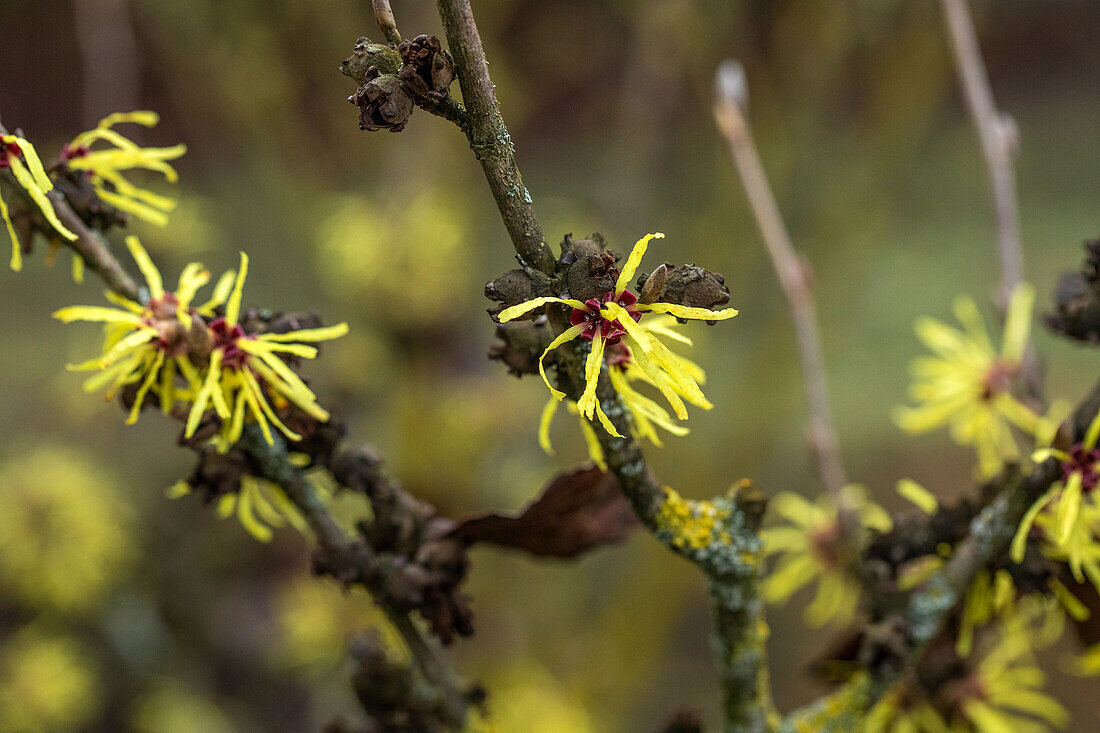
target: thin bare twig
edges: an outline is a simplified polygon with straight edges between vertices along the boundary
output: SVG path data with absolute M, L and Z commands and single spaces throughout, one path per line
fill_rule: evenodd
M 373 9 L 376 20 L 387 42 L 397 44 L 402 42 L 402 37 L 397 28 L 389 0 L 372 0 Z
M 746 120 L 747 85 L 741 64 L 727 60 L 719 67 L 716 88 L 715 118 L 728 143 L 731 154 L 782 288 L 791 308 L 807 400 L 809 439 L 823 483 L 836 498 L 847 481 L 839 450 L 837 436 L 830 406 L 821 342 L 812 290 L 812 276 L 807 262 L 794 250 Z
M 987 71 L 983 62 L 974 26 L 966 0 L 942 0 L 946 26 L 954 54 L 963 93 L 982 148 L 990 180 L 997 233 L 998 250 L 1002 271 L 1000 294 L 1002 307 L 1006 303 L 1012 291 L 1023 279 L 1023 255 L 1020 238 L 1014 166 L 1014 159 L 1018 144 L 1017 127 L 1012 117 L 996 108 Z

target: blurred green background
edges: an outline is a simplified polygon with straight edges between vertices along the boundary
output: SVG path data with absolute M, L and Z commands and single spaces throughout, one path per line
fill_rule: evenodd
M 819 491 L 804 447 L 801 385 L 788 311 L 711 116 L 711 86 L 716 63 L 733 55 L 747 65 L 755 136 L 796 244 L 813 262 L 833 401 L 848 470 L 889 506 L 896 479 L 908 475 L 946 495 L 969 490 L 970 456 L 939 434 L 908 440 L 889 421 L 889 409 L 904 399 L 908 360 L 919 351 L 910 324 L 919 313 L 948 317 L 951 297 L 963 291 L 988 301 L 998 277 L 983 159 L 958 92 L 937 2 L 799 0 L 716 3 L 687 0 L 479 0 L 475 5 L 501 103 L 548 238 L 600 230 L 621 253 L 646 231 L 665 231 L 653 261 L 696 262 L 723 272 L 741 316 L 716 328 L 693 327 L 715 410 L 691 416 L 692 435 L 651 453 L 658 475 L 688 496 L 713 495 L 745 475 L 767 490 Z M 406 488 L 453 516 L 485 508 L 518 509 L 551 475 L 585 457 L 572 419 L 556 421 L 557 459 L 540 453 L 534 431 L 547 392 L 537 380 L 516 381 L 485 357 L 493 331 L 481 293 L 484 282 L 512 265 L 511 248 L 467 142 L 452 126 L 419 110 L 401 135 L 361 133 L 346 98 L 354 86 L 335 69 L 360 33 L 379 38 L 365 0 L 264 1 L 6 0 L 0 4 L 0 112 L 8 128 L 21 127 L 45 155 L 110 111 L 149 107 L 162 113 L 160 128 L 134 133 L 145 144 L 185 143 L 179 206 L 168 229 L 135 226 L 169 281 L 193 258 L 220 272 L 247 250 L 253 259 L 245 302 L 280 309 L 319 309 L 329 321 L 348 320 L 353 332 L 308 368 L 322 403 L 338 406 L 355 439 L 376 444 Z M 46 267 L 40 250 L 20 274 L 0 273 L 0 631 L 0 731 L 304 731 L 354 711 L 343 654 L 348 635 L 377 621 L 368 599 L 308 577 L 308 543 L 285 529 L 267 546 L 191 499 L 169 501 L 163 490 L 190 471 L 192 454 L 174 447 L 178 426 L 149 413 L 129 429 L 118 407 L 86 394 L 64 366 L 97 350 L 96 328 L 63 327 L 48 316 L 61 305 L 99 302 L 99 283 L 71 284 L 66 266 Z M 479 633 L 452 651 L 461 670 L 487 683 L 500 731 L 654 731 L 680 706 L 698 709 L 715 725 L 718 690 L 709 655 L 709 611 L 701 576 L 639 533 L 626 544 L 571 562 L 541 561 L 478 548 L 468 583 Z M 1002 0 L 974 5 L 997 100 L 1020 124 L 1019 193 L 1028 277 L 1048 294 L 1057 274 L 1078 264 L 1081 240 L 1097 235 L 1100 2 Z M 804 669 L 830 637 L 803 630 L 800 598 L 770 614 L 776 698 L 786 709 L 822 691 Z M 1052 394 L 1075 399 L 1092 383 L 1097 356 L 1040 333 Z M 430 3 L 393 2 L 404 35 L 440 31 Z M 1057 677 L 1082 731 L 1099 724 L 1095 699 L 1073 693 L 1083 683 Z

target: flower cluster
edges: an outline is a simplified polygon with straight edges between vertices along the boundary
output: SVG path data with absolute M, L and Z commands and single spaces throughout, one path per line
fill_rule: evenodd
M 1044 448 L 1037 451 L 1032 458 L 1037 462 L 1054 458 L 1060 462 L 1061 476 L 1029 509 L 1022 520 L 1012 543 L 1011 556 L 1017 563 L 1023 560 L 1028 538 L 1034 534 L 1042 539 L 1040 546 L 1044 554 L 1053 559 L 1066 562 L 1078 583 L 1088 580 L 1100 589 L 1100 504 L 1097 500 L 1096 490 L 1100 482 L 1100 413 L 1088 427 L 1081 442 L 1066 450 Z
M 106 333 L 101 356 L 69 368 L 99 372 L 84 383 L 88 392 L 108 387 L 108 400 L 123 388 L 135 388 L 128 423 L 135 422 L 148 395 L 155 395 L 166 415 L 176 402 L 189 403 L 184 437 L 193 437 L 210 408 L 221 422 L 215 443 L 223 452 L 239 439 L 246 422 L 256 422 L 268 443 L 273 443 L 272 424 L 293 441 L 301 438 L 283 422 L 278 413 L 291 404 L 317 421 L 328 421 L 329 414 L 317 404 L 315 395 L 280 355 L 311 359 L 318 354 L 314 343 L 338 338 L 347 332 L 346 322 L 331 327 L 297 330 L 286 333 L 246 333 L 240 322 L 242 294 L 249 258 L 242 252 L 240 270 L 222 276 L 209 300 L 196 307 L 192 301 L 211 276 L 198 262 L 185 266 L 175 292 L 165 292 L 161 275 L 136 237 L 129 237 L 126 242 L 148 285 L 148 299 L 143 305 L 110 293 L 106 296 L 116 307 L 78 306 L 60 309 L 53 315 L 64 322 L 89 321 L 104 323 Z
M 714 321 L 732 318 L 739 312 L 733 308 L 718 310 L 662 302 L 642 303 L 627 287 L 637 270 L 651 240 L 665 236 L 658 233 L 646 235 L 636 243 L 620 271 L 613 288 L 601 297 L 585 300 L 543 296 L 504 309 L 497 318 L 504 324 L 545 305 L 556 303 L 572 307 L 570 327 L 557 336 L 542 353 L 539 360 L 539 372 L 555 400 L 565 399 L 565 393 L 552 385 L 545 371 L 544 360 L 551 351 L 579 337 L 591 343 L 584 370 L 585 389 L 575 403 L 580 415 L 590 421 L 596 418 L 609 434 L 622 438 L 603 410 L 595 396 L 600 373 L 606 368 L 614 386 L 630 410 L 638 435 L 656 440 L 655 425 L 679 433 L 665 409 L 633 390 L 630 382 L 641 382 L 656 388 L 668 402 L 677 418 L 687 419 L 686 401 L 706 409 L 713 407 L 700 390 L 703 374 L 695 364 L 671 351 L 659 337 L 674 334 L 666 320 L 640 323 L 644 313 L 667 314 L 678 319 Z M 672 338 L 684 341 L 677 333 Z M 544 425 L 549 420 L 544 412 Z
M 845 547 L 838 509 L 826 495 L 812 502 L 794 493 L 782 492 L 769 501 L 769 509 L 787 522 L 783 525 L 767 528 L 762 532 L 765 555 L 782 555 L 774 568 L 761 585 L 762 596 L 770 602 L 783 602 L 801 588 L 817 580 L 817 593 L 805 612 L 806 622 L 814 626 L 851 621 L 855 614 L 860 596 L 859 580 L 850 572 L 849 548 Z M 852 485 L 845 488 L 843 494 L 844 504 L 852 510 L 865 530 L 885 532 L 892 528 L 892 520 L 886 511 L 868 499 L 863 488 Z
M 644 384 L 655 386 L 647 375 L 630 356 L 627 345 L 620 342 L 606 349 L 604 358 L 607 376 L 632 418 L 631 427 L 635 438 L 647 440 L 658 447 L 663 446 L 657 427 L 673 435 L 682 436 L 690 432 L 688 428 L 675 422 L 667 410 L 652 399 L 635 389 L 634 384 Z M 652 338 L 659 335 L 690 346 L 694 342 L 674 329 L 678 324 L 675 317 L 670 315 L 659 315 L 641 322 L 637 325 Z M 575 401 L 567 400 L 568 411 L 578 415 L 581 430 L 591 459 L 602 469 L 607 470 L 602 447 L 590 421 L 582 415 Z M 547 454 L 553 455 L 549 434 L 551 422 L 561 401 L 556 395 L 552 395 L 545 406 L 539 426 L 539 443 Z M 679 355 L 675 355 L 683 369 L 700 385 L 705 384 L 706 376 L 702 369 L 692 361 Z
M 153 111 L 136 111 L 127 113 L 115 113 L 101 120 L 95 128 L 81 133 L 63 147 L 59 159 L 72 170 L 82 172 L 88 178 L 100 200 L 118 209 L 150 223 L 160 226 L 167 225 L 167 214 L 177 205 L 175 199 L 159 195 L 134 185 L 122 174 L 131 170 L 146 170 L 161 173 L 168 182 L 175 182 L 179 176 L 169 162 L 184 155 L 187 146 L 180 144 L 165 148 L 143 148 L 113 129 L 116 124 L 131 123 L 153 128 L 159 123 L 159 116 Z M 105 143 L 108 147 L 95 147 L 99 143 Z
M 249 475 L 242 475 L 239 488 L 236 492 L 222 495 L 215 500 L 216 512 L 222 520 L 235 515 L 241 525 L 252 537 L 261 542 L 269 542 L 273 537 L 273 529 L 289 526 L 304 534 L 308 527 L 304 517 L 279 486 L 269 481 Z M 165 491 L 169 499 L 177 499 L 192 493 L 193 489 L 187 482 L 181 480 Z M 301 454 L 290 454 L 293 464 L 300 466 L 308 465 L 309 457 Z M 315 486 L 319 494 L 327 499 L 329 493 L 319 486 Z
M 39 210 L 51 229 L 72 242 L 78 237 L 60 221 L 49 196 L 55 185 L 53 180 L 73 180 L 73 174 L 86 179 L 99 202 L 159 226 L 167 224 L 167 213 L 177 205 L 175 199 L 157 194 L 133 184 L 124 174 L 135 169 L 160 173 L 170 182 L 175 182 L 179 175 L 169 163 L 186 153 L 186 146 L 181 144 L 165 148 L 148 148 L 140 146 L 114 129 L 117 124 L 130 123 L 151 127 L 158 124 L 159 116 L 151 110 L 112 114 L 101 120 L 95 128 L 81 133 L 62 147 L 56 163 L 46 168 L 33 145 L 23 137 L 7 134 L 0 136 L 0 172 L 9 171 L 18 188 Z M 18 271 L 22 265 L 22 250 L 8 204 L 0 196 L 0 214 L 12 243 L 11 269 Z M 82 280 L 83 260 L 75 256 L 73 264 L 74 280 Z
M 952 733 L 971 730 L 980 733 L 1044 733 L 1054 728 L 1065 728 L 1070 719 L 1066 710 L 1043 689 L 1047 677 L 1037 665 L 1033 651 L 1049 642 L 1049 635 L 1045 630 L 1032 628 L 1037 616 L 1026 609 L 1011 615 L 998 625 L 996 640 L 975 661 L 969 661 L 934 690 L 925 690 L 918 676 L 910 675 L 897 685 L 868 713 L 863 730 L 869 733 Z
M 23 191 L 41 212 L 53 229 L 68 240 L 76 240 L 76 235 L 64 226 L 59 219 L 47 195 L 54 188 L 34 147 L 27 139 L 14 135 L 0 135 L 0 171 L 9 170 Z M 12 270 L 19 271 L 22 266 L 22 250 L 11 217 L 9 208 L 0 195 L 0 217 L 4 222 L 12 244 L 12 252 L 10 266 Z
M 1033 436 L 1042 431 L 1047 423 L 1036 412 L 1013 396 L 1012 390 L 1021 370 L 1027 344 L 1035 295 L 1033 287 L 1022 283 L 1012 294 L 1006 318 L 1001 350 L 995 349 L 973 299 L 959 297 L 954 304 L 955 315 L 964 327 L 960 330 L 931 318 L 921 318 L 916 325 L 917 336 L 936 356 L 915 359 L 912 369 L 915 380 L 910 390 L 911 396 L 921 406 L 897 408 L 894 420 L 907 432 L 920 433 L 947 426 L 953 439 L 960 444 L 972 446 L 977 450 L 980 476 L 988 478 L 996 474 L 1005 461 L 1019 459 L 1019 449 L 1012 431 L 1013 427 Z

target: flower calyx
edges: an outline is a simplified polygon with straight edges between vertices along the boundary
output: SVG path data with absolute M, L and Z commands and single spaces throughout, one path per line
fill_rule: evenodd
M 368 131 L 385 130 L 396 132 L 403 130 L 413 110 L 413 101 L 412 94 L 405 82 L 393 74 L 384 74 L 376 67 L 372 66 L 366 70 L 363 84 L 347 99 L 359 108 L 360 129 Z
M 403 63 L 398 76 L 405 82 L 415 95 L 441 99 L 446 96 L 455 76 L 453 59 L 448 51 L 443 48 L 438 38 L 433 35 L 421 34 L 410 40 L 403 41 L 396 47 Z

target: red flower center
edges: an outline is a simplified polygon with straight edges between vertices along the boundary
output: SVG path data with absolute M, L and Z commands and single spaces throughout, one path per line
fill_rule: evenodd
M 11 159 L 19 156 L 22 152 L 20 146 L 15 142 L 4 142 L 0 141 L 0 169 L 11 168 Z
M 594 298 L 586 301 L 584 309 L 574 308 L 571 314 L 571 325 L 584 325 L 585 327 L 581 334 L 584 339 L 592 340 L 598 332 L 606 341 L 607 346 L 615 346 L 627 332 L 618 320 L 605 318 L 600 311 L 603 303 L 614 302 L 626 309 L 631 318 L 636 322 L 640 320 L 642 313 L 632 309 L 637 301 L 637 297 L 627 289 L 617 296 L 612 292 L 608 292 L 600 301 Z
M 185 330 L 177 315 L 178 300 L 173 293 L 165 293 L 161 298 L 149 300 L 142 318 L 142 322 L 156 330 L 158 335 L 157 342 L 158 347 L 170 355 L 175 355 L 186 348 L 184 341 Z
M 91 152 L 89 147 L 86 145 L 78 145 L 74 147 L 66 143 L 62 148 L 59 156 L 61 160 L 66 161 L 87 156 Z
M 1062 462 L 1061 466 L 1064 483 L 1074 473 L 1080 474 L 1082 481 L 1082 485 L 1085 490 L 1094 490 L 1100 483 L 1100 471 L 1098 471 L 1098 463 L 1100 463 L 1100 449 L 1085 449 L 1082 444 L 1075 444 L 1070 451 L 1070 459 Z
M 624 343 L 610 344 L 605 350 L 604 354 L 604 358 L 607 364 L 611 366 L 618 366 L 624 369 L 632 360 L 632 355 L 630 350 Z
M 1001 360 L 994 361 L 985 377 L 981 399 L 988 400 L 999 394 L 1010 391 L 1013 381 L 1019 370 L 1018 364 Z
M 240 339 L 247 338 L 243 328 L 238 324 L 230 328 L 224 317 L 215 320 L 209 326 L 214 338 L 214 348 L 223 350 L 222 366 L 229 368 L 239 368 L 248 360 L 248 353 L 239 347 L 238 343 Z

